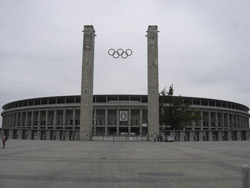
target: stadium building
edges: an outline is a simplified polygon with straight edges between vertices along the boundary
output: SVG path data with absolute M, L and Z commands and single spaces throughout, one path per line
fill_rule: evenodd
M 76 96 L 63 96 L 28 99 L 12 102 L 4 105 L 2 114 L 3 120 L 3 128 L 10 138 L 17 139 L 60 140 L 79 140 L 80 128 L 80 113 L 81 95 Z M 167 135 L 175 136 L 175 140 L 182 141 L 198 141 L 221 140 L 250 140 L 248 107 L 237 103 L 226 101 L 211 99 L 188 97 L 183 97 L 183 99 L 191 104 L 190 108 L 203 117 L 201 120 L 191 122 L 183 131 L 174 131 L 168 130 L 160 133 L 163 137 Z M 93 140 L 147 140 L 148 132 L 147 95 L 94 95 L 93 100 L 93 121 L 92 126 Z M 158 129 L 164 128 L 164 125 L 160 125 Z

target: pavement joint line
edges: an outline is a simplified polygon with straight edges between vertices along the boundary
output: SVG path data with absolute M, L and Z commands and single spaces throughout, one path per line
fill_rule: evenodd
M 46 176 L 42 176 L 22 175 L 5 175 L 1 174 L 0 177 L 1 180 L 9 180 L 30 181 L 44 181 L 49 182 L 51 181 L 56 182 L 54 181 L 61 182 L 84 182 L 113 183 L 111 182 L 118 183 L 151 183 L 156 181 L 159 183 L 181 182 L 222 182 L 220 181 L 232 182 L 241 180 L 241 177 L 234 176 L 222 177 L 184 177 L 179 178 L 171 176 L 162 178 L 163 177 L 157 178 L 146 177 L 132 178 L 126 178 L 106 177 L 100 177 L 102 178 L 94 177 L 68 177 L 70 176 L 65 177 L 61 176 L 62 177 L 54 176 L 56 177 Z

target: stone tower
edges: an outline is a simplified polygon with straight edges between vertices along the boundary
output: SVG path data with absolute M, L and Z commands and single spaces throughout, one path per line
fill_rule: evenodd
M 85 140 L 85 141 L 93 139 L 92 138 L 92 134 L 93 102 L 93 84 L 94 62 L 94 49 L 95 33 L 94 29 L 92 25 L 85 25 L 84 28 L 83 44 L 82 65 L 82 71 L 81 92 L 81 97 L 80 118 L 80 140 Z
M 153 137 L 159 135 L 159 104 L 158 73 L 158 33 L 157 26 L 148 26 L 147 36 L 147 40 L 148 68 L 148 133 L 152 141 Z

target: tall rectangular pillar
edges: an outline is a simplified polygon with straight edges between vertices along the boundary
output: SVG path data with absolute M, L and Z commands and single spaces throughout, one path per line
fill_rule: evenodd
M 53 129 L 56 130 L 57 120 L 56 122 L 57 118 L 57 110 L 54 110 L 53 123 Z
M 224 113 L 222 111 L 222 130 L 224 130 L 225 126 L 225 118 L 224 120 L 225 116 L 224 118 Z
M 41 123 L 41 111 L 38 111 L 38 129 L 40 129 Z
M 93 132 L 94 130 L 93 135 L 96 136 L 96 128 L 97 130 L 96 119 L 97 116 L 96 111 L 98 110 L 94 109 L 94 122 L 93 120 L 94 126 L 93 124 L 94 128 Z
M 72 127 L 73 125 L 72 129 L 75 130 L 75 126 L 76 116 L 76 111 L 77 110 L 73 109 L 73 122 L 71 123 L 73 123 Z
M 28 125 L 28 112 L 26 112 L 25 115 L 25 129 L 27 129 Z
M 63 130 L 67 129 L 66 128 L 66 110 L 64 108 L 63 113 Z
M 140 131 L 139 132 L 140 136 L 142 136 L 142 120 L 143 122 L 142 117 L 143 119 L 142 114 L 142 109 L 140 109 L 140 125 L 139 123 L 140 127 Z
M 109 135 L 108 134 L 108 109 L 105 109 L 105 136 Z
M 128 122 L 128 135 L 132 134 L 131 133 L 131 109 L 129 109 Z
M 157 26 L 150 26 L 148 27 L 147 36 L 147 45 L 148 65 L 148 133 L 151 140 L 154 138 L 152 137 L 159 135 L 159 104 L 158 73 L 158 33 Z
M 84 28 L 83 45 L 82 66 L 82 72 L 81 93 L 81 99 L 80 126 L 80 140 L 91 140 L 92 138 L 92 134 L 93 104 L 93 83 L 94 61 L 94 45 L 95 33 L 94 29 L 92 25 L 85 25 Z
M 203 117 L 204 119 L 203 115 L 203 111 L 201 111 L 200 114 L 201 118 L 202 117 L 200 121 L 201 125 L 200 126 L 200 130 L 203 130 Z
M 120 124 L 119 117 L 119 109 L 117 109 L 116 120 L 116 125 L 117 123 L 116 128 L 117 126 L 116 135 L 118 136 L 120 134 L 119 129 L 119 122 Z
M 218 112 L 216 110 L 215 115 L 215 130 L 218 130 Z
M 50 111 L 46 110 L 45 121 L 45 128 L 47 131 L 48 127 L 48 116 L 49 112 Z
M 211 130 L 211 112 L 209 110 L 208 115 L 208 130 Z

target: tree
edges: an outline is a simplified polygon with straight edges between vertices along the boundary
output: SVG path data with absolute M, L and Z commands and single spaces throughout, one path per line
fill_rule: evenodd
M 174 91 L 173 86 L 172 84 L 169 88 L 168 92 L 165 87 L 160 93 L 160 104 L 159 102 L 160 110 L 160 121 L 161 125 L 165 124 L 171 130 L 181 130 L 185 128 L 188 124 L 194 120 L 197 120 L 201 118 L 194 112 L 194 110 L 189 109 L 190 105 L 189 103 L 185 103 L 182 97 L 180 96 L 173 96 Z

